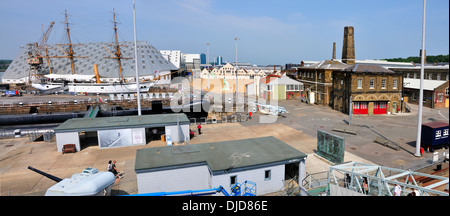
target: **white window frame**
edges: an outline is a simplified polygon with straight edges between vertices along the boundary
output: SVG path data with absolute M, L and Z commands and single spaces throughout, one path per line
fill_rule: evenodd
M 386 89 L 386 79 L 383 78 L 381 81 L 381 87 L 382 89 Z
M 398 84 L 398 80 L 396 79 L 394 79 L 393 82 L 393 89 L 397 89 L 398 87 L 397 88 Z
M 362 78 L 359 78 L 358 81 L 358 89 L 362 89 L 363 84 L 362 81 L 363 81 Z
M 370 89 L 374 89 L 375 87 L 375 79 L 374 78 L 370 78 Z

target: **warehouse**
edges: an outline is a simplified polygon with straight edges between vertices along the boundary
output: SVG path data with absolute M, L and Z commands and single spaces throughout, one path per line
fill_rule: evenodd
M 76 118 L 70 119 L 54 129 L 56 135 L 57 151 L 61 152 L 65 144 L 76 144 L 76 151 L 80 151 L 83 144 L 88 144 L 97 143 L 100 148 L 106 148 L 121 147 L 137 145 L 145 145 L 152 139 L 153 131 L 157 131 L 159 135 L 164 135 L 171 138 L 172 142 L 183 142 L 189 139 L 189 120 L 185 114 L 181 113 L 176 113 L 172 114 L 160 114 L 136 116 L 107 117 L 97 118 Z
M 136 154 L 135 171 L 137 175 L 138 193 L 167 192 L 185 190 L 196 190 L 209 189 L 221 186 L 229 192 L 232 184 L 248 181 L 256 182 L 257 188 L 257 195 L 261 195 L 276 192 L 283 188 L 284 181 L 292 178 L 303 179 L 305 175 L 305 162 L 307 155 L 293 148 L 287 144 L 273 137 L 258 138 L 181 146 L 173 146 L 139 149 Z

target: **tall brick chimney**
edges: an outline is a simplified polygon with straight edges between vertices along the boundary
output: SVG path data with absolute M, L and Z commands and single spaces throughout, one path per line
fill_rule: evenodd
M 346 26 L 344 29 L 343 49 L 342 52 L 342 62 L 350 65 L 354 65 L 355 63 L 355 54 L 354 35 L 354 27 L 352 26 Z
M 336 42 L 333 42 L 333 47 L 332 60 L 336 59 Z

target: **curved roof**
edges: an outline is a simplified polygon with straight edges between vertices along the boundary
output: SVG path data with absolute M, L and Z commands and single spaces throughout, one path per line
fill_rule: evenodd
M 104 57 L 113 57 L 111 53 L 115 52 L 112 43 L 101 42 L 91 43 L 77 44 L 72 47 L 75 56 L 81 57 L 86 56 L 89 58 L 74 58 L 75 74 L 82 75 L 94 75 L 94 64 L 97 64 L 100 77 L 107 78 L 119 78 L 120 74 L 117 60 Z M 157 49 L 145 41 L 138 41 L 137 44 L 139 63 L 138 61 L 140 76 L 148 76 L 153 75 L 158 72 L 169 72 L 178 68 L 168 61 L 167 61 Z M 2 79 L 17 79 L 29 76 L 30 68 L 26 61 L 28 49 L 27 47 L 22 47 L 18 54 L 3 75 Z M 120 50 L 123 57 L 133 59 L 121 59 L 123 77 L 135 77 L 134 42 L 121 42 Z M 69 58 L 50 58 L 50 63 L 52 67 L 52 74 L 58 74 L 65 75 L 72 74 L 71 64 Z M 49 56 L 65 56 L 61 49 L 67 49 L 67 46 L 53 44 L 48 46 Z M 45 58 L 42 65 L 42 72 L 48 73 L 48 66 Z

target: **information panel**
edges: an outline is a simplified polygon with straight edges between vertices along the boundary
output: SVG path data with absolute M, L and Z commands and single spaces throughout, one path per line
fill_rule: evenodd
M 343 163 L 344 161 L 345 145 L 345 140 L 344 138 L 321 130 L 317 130 L 317 154 L 333 163 L 338 164 Z

